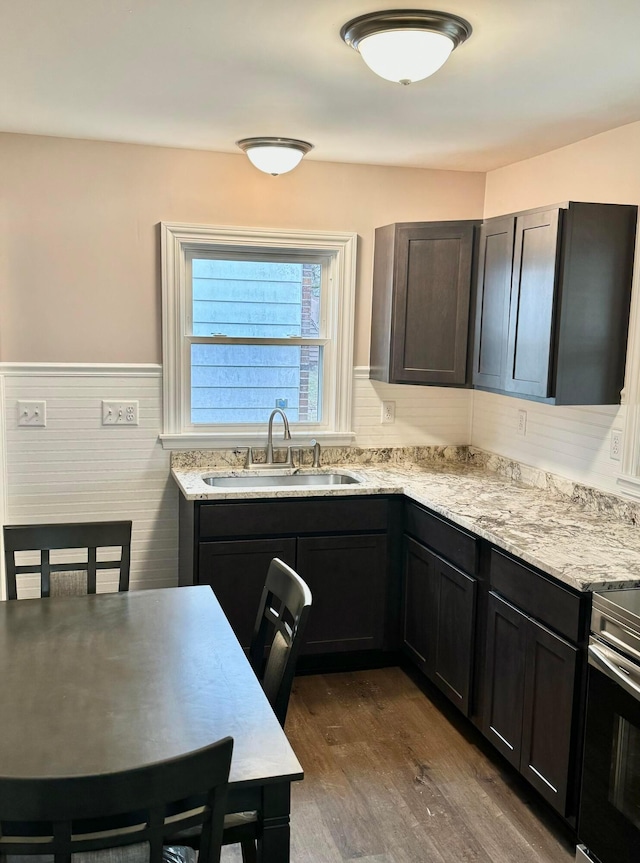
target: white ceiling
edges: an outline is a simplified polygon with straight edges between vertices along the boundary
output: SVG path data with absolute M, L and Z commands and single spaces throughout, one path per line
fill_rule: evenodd
M 339 37 L 341 24 L 358 15 L 395 6 L 378 0 L 0 0 L 0 131 L 15 132 L 236 152 L 234 141 L 245 136 L 272 135 L 303 138 L 316 146 L 306 159 L 485 171 L 640 119 L 640 0 L 448 0 L 425 6 L 460 15 L 472 23 L 474 34 L 433 78 L 405 87 L 379 79 Z

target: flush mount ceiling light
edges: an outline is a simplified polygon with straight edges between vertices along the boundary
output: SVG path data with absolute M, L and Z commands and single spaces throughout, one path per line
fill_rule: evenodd
M 457 16 L 442 12 L 413 10 L 391 10 L 362 15 L 346 23 L 340 32 L 342 39 L 361 54 L 366 64 L 378 75 L 388 80 L 404 84 L 409 84 L 432 75 L 445 63 L 451 52 L 471 35 L 472 27 L 467 21 Z
M 274 176 L 288 172 L 298 165 L 306 153 L 313 149 L 313 145 L 307 142 L 295 139 L 274 137 L 254 137 L 240 140 L 235 143 L 245 152 L 252 164 L 260 170 Z

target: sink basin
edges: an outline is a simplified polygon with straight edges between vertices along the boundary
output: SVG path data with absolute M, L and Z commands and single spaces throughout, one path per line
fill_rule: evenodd
M 316 487 L 357 484 L 359 480 L 342 474 L 332 473 L 325 473 L 321 474 L 297 474 L 285 476 L 281 475 L 271 476 L 221 476 L 203 477 L 204 482 L 211 486 L 234 488 L 255 487 L 269 488 L 311 486 Z

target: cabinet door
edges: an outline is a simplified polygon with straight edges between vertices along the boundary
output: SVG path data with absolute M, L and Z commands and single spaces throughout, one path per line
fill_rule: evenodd
M 474 231 L 473 225 L 455 222 L 398 226 L 395 240 L 394 299 L 391 353 L 391 383 L 466 384 L 467 374 L 468 323 Z
M 482 226 L 479 243 L 478 281 L 474 349 L 473 383 L 478 386 L 502 390 L 504 386 L 513 256 L 515 216 L 502 219 L 492 219 Z
M 275 556 L 291 566 L 295 566 L 296 539 L 266 539 L 223 542 L 206 542 L 199 545 L 199 584 L 210 584 L 243 649 L 248 650 L 256 619 L 259 604 L 269 564 Z
M 419 668 L 467 715 L 469 711 L 475 625 L 475 579 L 454 567 L 426 548 L 409 537 L 405 538 L 403 609 L 403 641 L 405 649 Z
M 505 385 L 505 391 L 546 398 L 551 394 L 551 378 L 554 343 L 554 308 L 561 210 L 555 209 L 518 217 L 516 223 Z
M 520 768 L 522 738 L 524 682 L 526 659 L 527 617 L 491 591 L 488 596 L 487 621 L 487 662 L 485 678 L 485 733 L 494 745 L 516 768 Z
M 309 586 L 312 594 L 312 607 L 309 615 L 302 652 L 306 654 L 361 650 L 381 649 L 384 642 L 387 569 L 387 540 L 385 535 L 357 535 L 347 536 L 299 537 L 296 569 Z
M 520 770 L 528 780 L 561 814 L 565 816 L 571 761 L 571 746 L 578 649 L 533 620 L 529 622 L 529 635 L 527 649 L 527 665 L 525 677 L 524 710 L 522 753 Z
M 404 543 L 403 628 L 403 642 L 405 650 L 420 669 L 431 677 L 434 673 L 436 648 L 433 620 L 437 601 L 436 555 L 409 537 L 405 536 Z
M 436 632 L 434 666 L 434 680 L 450 699 L 468 716 L 470 708 L 471 682 L 475 625 L 475 606 L 476 580 L 437 557 L 435 569 L 437 581 Z

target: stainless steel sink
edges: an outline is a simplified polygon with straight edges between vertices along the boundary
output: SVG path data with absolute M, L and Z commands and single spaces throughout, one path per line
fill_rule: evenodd
M 238 488 L 250 487 L 271 488 L 309 486 L 315 487 L 358 484 L 359 480 L 343 474 L 331 473 L 323 473 L 321 474 L 303 474 L 266 476 L 262 475 L 254 476 L 212 476 L 203 478 L 204 482 L 211 486 L 219 487 Z

